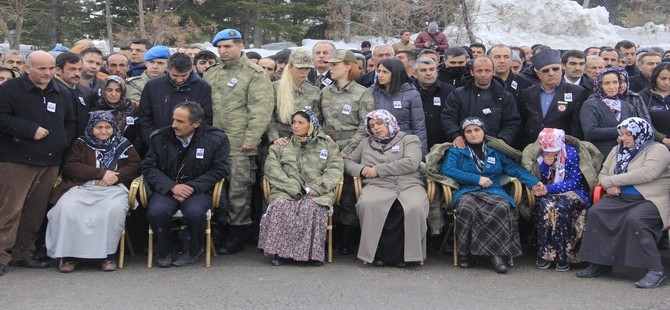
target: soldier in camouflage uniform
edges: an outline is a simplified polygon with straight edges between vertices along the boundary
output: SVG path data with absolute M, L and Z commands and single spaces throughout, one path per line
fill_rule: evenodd
M 147 51 L 144 56 L 147 68 L 141 75 L 129 78 L 126 81 L 126 85 L 127 89 L 126 94 L 126 99 L 137 104 L 139 104 L 142 92 L 147 82 L 151 79 L 165 75 L 168 66 L 169 50 L 166 46 L 157 45 Z
M 250 61 L 243 52 L 244 44 L 240 32 L 233 29 L 225 29 L 217 34 L 212 43 L 217 48 L 220 58 L 219 62 L 205 71 L 203 78 L 212 88 L 212 104 L 214 116 L 213 122 L 215 126 L 224 130 L 229 137 L 231 148 L 230 156 L 231 172 L 228 195 L 229 209 L 225 222 L 230 226 L 224 243 L 217 251 L 222 254 L 232 254 L 241 251 L 248 234 L 251 223 L 251 188 L 256 180 L 256 158 L 261 137 L 269 125 L 273 108 L 272 84 L 264 69 Z
M 334 83 L 322 89 L 321 98 L 322 130 L 338 144 L 342 157 L 346 157 L 357 147 L 359 143 L 366 135 L 364 120 L 365 116 L 375 108 L 373 96 L 366 88 L 354 82 L 359 73 L 356 56 L 350 51 L 344 50 L 338 50 L 328 61 L 331 65 L 330 73 Z M 342 198 L 338 211 L 341 224 L 339 248 L 338 253 L 342 255 L 347 255 L 353 253 L 355 230 L 359 226 L 359 222 L 355 207 L 356 202 L 353 187 L 353 181 L 351 177 L 345 177 Z

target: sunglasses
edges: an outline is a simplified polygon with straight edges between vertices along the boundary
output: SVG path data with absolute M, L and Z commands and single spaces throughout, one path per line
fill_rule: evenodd
M 551 72 L 549 71 L 559 72 L 561 69 L 561 67 L 551 67 L 553 68 L 548 68 L 540 70 L 540 72 L 545 73 L 545 74 Z

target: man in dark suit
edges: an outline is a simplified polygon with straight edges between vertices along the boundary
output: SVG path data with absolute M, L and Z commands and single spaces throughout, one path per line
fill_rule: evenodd
M 557 128 L 562 129 L 567 133 L 582 140 L 583 136 L 579 118 L 579 113 L 583 103 L 588 97 L 586 90 L 580 86 L 562 81 L 562 73 L 560 51 L 551 49 L 547 49 L 535 54 L 532 58 L 536 73 L 540 80 L 540 84 L 524 89 L 520 95 L 521 113 L 523 127 L 522 131 L 522 145 L 517 146 L 521 148 L 535 141 L 540 131 L 545 128 Z
M 375 64 L 380 64 L 382 60 L 386 58 L 390 58 L 394 57 L 394 53 L 392 47 L 388 45 L 379 44 L 381 45 L 376 45 L 373 49 L 372 55 L 372 59 Z M 359 84 L 365 87 L 369 87 L 373 85 L 376 80 L 376 70 L 375 70 L 362 75 L 355 81 Z
M 562 65 L 564 72 L 563 81 L 571 84 L 578 85 L 586 89 L 589 94 L 593 92 L 594 82 L 584 75 L 586 67 L 586 55 L 584 52 L 577 50 L 567 50 L 561 57 Z
M 334 55 L 336 49 L 333 43 L 326 41 L 322 41 L 315 44 L 312 50 L 313 55 L 314 69 L 310 70 L 307 79 L 312 84 L 321 89 L 329 85 L 333 82 L 330 76 L 330 64 L 326 62 L 329 59 Z

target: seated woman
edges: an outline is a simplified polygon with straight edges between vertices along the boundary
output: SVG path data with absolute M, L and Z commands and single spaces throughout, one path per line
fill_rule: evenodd
M 275 255 L 270 264 L 277 266 L 284 265 L 288 260 L 305 261 L 317 266 L 323 265 L 325 254 L 324 246 L 326 237 L 328 210 L 333 205 L 335 198 L 334 190 L 343 173 L 343 163 L 337 144 L 329 142 L 324 135 L 319 132 L 318 120 L 311 110 L 295 112 L 291 117 L 292 134 L 287 144 L 271 144 L 265 166 L 265 175 L 272 186 L 267 210 L 261 219 L 258 246 L 267 255 Z
M 91 112 L 85 134 L 74 141 L 65 156 L 65 162 L 62 175 L 64 180 L 52 191 L 50 201 L 56 205 L 47 213 L 48 222 L 46 237 L 47 254 L 51 257 L 64 259 L 59 269 L 63 273 L 73 272 L 79 258 L 90 259 L 103 259 L 101 266 L 102 271 L 114 271 L 116 267 L 116 254 L 128 207 L 128 186 L 140 173 L 140 158 L 130 142 L 119 134 L 114 117 L 110 111 Z
M 356 206 L 361 228 L 361 234 L 358 258 L 377 267 L 388 265 L 403 267 L 409 262 L 423 262 L 426 257 L 426 235 L 427 227 L 426 220 L 429 208 L 420 165 L 422 157 L 422 146 L 418 137 L 400 131 L 395 117 L 387 110 L 376 110 L 367 114 L 364 120 L 369 137 L 362 140 L 353 152 L 345 160 L 345 169 L 348 175 L 362 177 L 364 186 Z
M 540 153 L 535 157 L 530 157 L 531 172 L 540 177 L 541 182 L 546 185 L 546 190 L 537 190 L 532 194 L 539 196 L 536 203 L 538 248 L 536 266 L 540 269 L 548 269 L 553 261 L 557 271 L 570 271 L 570 262 L 577 262 L 576 251 L 583 232 L 585 212 L 590 205 L 589 194 L 589 188 L 580 169 L 580 162 L 579 149 L 565 143 L 565 132 L 559 129 L 545 128 L 540 133 L 537 140 L 540 147 Z M 596 159 L 601 161 L 602 157 Z
M 613 265 L 647 269 L 647 274 L 634 285 L 639 288 L 654 288 L 660 286 L 666 279 L 657 246 L 665 228 L 670 227 L 670 154 L 665 146 L 653 141 L 653 129 L 647 121 L 634 117 L 626 119 L 618 125 L 620 143 L 612 149 L 605 161 L 599 176 L 599 183 L 608 193 L 588 210 L 586 219 L 587 223 L 579 255 L 579 259 L 591 263 L 586 269 L 577 273 L 577 277 L 590 278 L 611 272 Z
M 606 68 L 597 75 L 594 83 L 593 96 L 583 103 L 580 113 L 580 121 L 584 134 L 584 139 L 594 144 L 601 152 L 605 156 L 617 143 L 617 126 L 621 120 L 631 117 L 639 116 L 633 106 L 625 100 L 626 95 L 620 95 L 620 90 L 624 88 L 620 74 L 625 74 L 625 70 L 618 67 L 612 67 Z
M 516 206 L 513 200 L 505 191 L 499 181 L 503 173 L 518 178 L 523 184 L 536 190 L 544 189 L 544 185 L 510 158 L 487 145 L 485 141 L 485 125 L 481 119 L 474 117 L 464 119 L 461 126 L 466 144 L 464 149 L 452 147 L 447 152 L 442 168 L 442 174 L 453 179 L 460 185 L 460 189 L 453 195 L 452 204 L 457 221 L 456 225 L 457 249 L 459 257 L 459 268 L 471 268 L 470 255 L 490 256 L 496 272 L 507 273 L 507 266 L 503 256 L 514 257 L 522 254 L 518 230 Z

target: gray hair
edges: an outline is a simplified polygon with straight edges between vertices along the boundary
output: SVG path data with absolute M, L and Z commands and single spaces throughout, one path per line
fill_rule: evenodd
M 336 50 L 336 46 L 332 42 L 328 41 L 319 41 L 313 46 L 312 51 L 313 53 L 316 46 L 322 44 L 326 44 L 330 45 L 332 49 L 332 53 L 330 54 L 334 54 Z
M 418 71 L 419 64 L 426 64 L 434 66 L 437 66 L 433 59 L 426 57 L 420 57 L 415 61 L 414 66 L 413 65 L 415 71 Z
M 5 57 L 8 55 L 18 55 L 24 57 L 24 61 L 25 59 L 25 57 L 17 50 L 10 50 L 1 55 L 2 57 L 0 59 L 0 63 L 4 63 Z
M 395 53 L 392 47 L 388 45 L 382 44 L 378 44 L 380 45 L 376 45 L 372 50 L 372 53 L 373 57 L 374 57 L 376 50 L 381 47 L 388 47 L 391 51 L 391 55 L 394 56 L 395 56 Z

